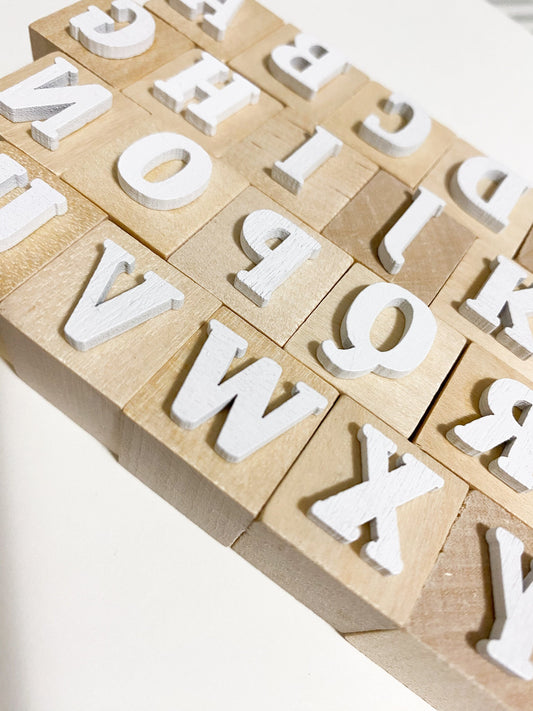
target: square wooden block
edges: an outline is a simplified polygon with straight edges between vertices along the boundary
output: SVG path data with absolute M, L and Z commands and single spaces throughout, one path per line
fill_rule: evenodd
M 94 151 L 109 136 L 123 131 L 125 126 L 150 118 L 146 111 L 103 82 L 100 78 L 63 54 L 54 52 L 0 80 L 0 92 L 53 65 L 55 59 L 61 57 L 79 70 L 79 85 L 95 84 L 103 86 L 113 94 L 113 103 L 110 109 L 71 134 L 61 139 L 57 150 L 50 150 L 33 139 L 31 133 L 31 121 L 15 123 L 0 115 L 0 135 L 59 176 L 69 167 L 85 162 L 86 156 Z
M 501 454 L 502 447 L 497 447 L 488 452 L 473 456 L 467 455 L 446 439 L 446 433 L 457 425 L 463 425 L 480 417 L 479 401 L 484 390 L 495 381 L 502 378 L 510 378 L 523 383 L 531 389 L 533 383 L 520 372 L 513 370 L 507 361 L 503 362 L 473 343 L 466 351 L 428 416 L 416 438 L 417 444 L 426 451 L 468 482 L 471 486 L 481 491 L 530 526 L 533 526 L 533 492 L 517 492 L 490 472 L 487 465 Z
M 119 185 L 116 172 L 116 164 L 123 151 L 140 138 L 163 131 L 175 132 L 173 118 L 167 119 L 150 119 L 140 122 L 115 134 L 86 156 L 85 160 L 65 172 L 63 178 L 94 202 L 101 206 L 116 222 L 164 258 L 168 258 L 175 250 L 204 225 L 248 185 L 247 180 L 220 159 L 213 159 L 213 169 L 208 187 L 202 195 L 187 205 L 171 210 L 157 210 L 145 207 L 128 196 Z M 175 161 L 171 161 L 148 173 L 155 180 L 162 180 L 172 175 L 167 171 L 174 166 Z
M 299 30 L 291 25 L 285 25 L 235 58 L 230 64 L 234 69 L 292 109 L 290 113 L 291 120 L 310 132 L 344 102 L 367 81 L 367 77 L 353 66 L 347 72 L 336 77 L 318 91 L 314 99 L 307 101 L 274 77 L 268 67 L 268 58 L 273 50 L 278 46 L 292 43 Z
M 228 162 L 241 172 L 254 185 L 316 230 L 321 231 L 326 225 L 369 180 L 377 172 L 377 166 L 345 144 L 337 156 L 331 157 L 310 176 L 306 179 L 303 187 L 297 196 L 273 179 L 271 172 L 276 161 L 282 161 L 287 158 L 310 138 L 309 134 L 289 120 L 286 110 L 266 123 L 240 143 L 234 146 L 227 157 Z
M 225 304 L 282 347 L 290 337 L 353 263 L 350 257 L 317 233 L 312 230 L 255 188 L 248 188 L 172 255 L 169 261 L 216 296 Z M 254 266 L 242 249 L 240 241 L 241 229 L 245 218 L 256 210 L 272 210 L 300 227 L 322 246 L 317 259 L 309 259 L 294 272 L 274 293 L 268 304 L 263 307 L 258 306 L 234 286 L 235 275 L 241 270 L 247 270 Z
M 341 632 L 394 628 L 406 623 L 467 493 L 468 487 L 450 472 L 348 397 L 342 396 L 252 525 L 234 545 L 235 550 Z M 362 482 L 361 447 L 356 434 L 365 424 L 371 424 L 398 446 L 397 455 L 410 453 L 444 480 L 443 487 L 415 499 L 397 509 L 398 527 L 404 569 L 399 575 L 383 575 L 363 559 L 360 548 L 370 540 L 370 524 L 363 524 L 361 538 L 350 544 L 340 542 L 309 518 L 306 513 L 314 502 Z
M 184 117 L 184 111 L 176 113 L 159 101 L 153 94 L 154 80 L 166 80 L 178 74 L 191 66 L 201 58 L 202 51 L 198 49 L 193 49 L 172 62 L 158 69 L 124 90 L 124 94 L 143 107 L 155 116 L 162 116 L 169 120 L 173 120 L 176 132 L 185 135 L 198 143 L 212 155 L 220 157 L 226 153 L 232 146 L 240 141 L 257 129 L 270 118 L 282 110 L 282 104 L 274 99 L 262 90 L 258 103 L 248 105 L 218 124 L 215 136 L 208 136 L 197 128 Z
M 510 215 L 508 226 L 499 233 L 494 232 L 472 217 L 455 203 L 449 190 L 450 181 L 460 164 L 467 159 L 482 154 L 464 141 L 456 139 L 449 150 L 442 157 L 422 182 L 422 186 L 433 192 L 446 201 L 449 214 L 465 226 L 490 246 L 497 248 L 501 254 L 512 258 L 531 227 L 533 216 L 533 189 L 529 190 L 521 196 Z M 482 181 L 478 189 L 482 194 L 489 194 L 495 186 L 487 181 Z
M 69 33 L 69 23 L 71 19 L 87 11 L 89 6 L 95 6 L 107 14 L 110 14 L 112 0 L 80 0 L 80 1 L 32 23 L 29 28 L 34 59 L 38 59 L 51 51 L 58 50 L 68 55 L 112 86 L 121 89 L 127 86 L 191 48 L 194 43 L 155 16 L 155 38 L 151 47 L 139 55 L 125 59 L 111 59 L 100 56 L 87 49 Z
M 533 272 L 533 226 L 528 233 L 516 257 L 516 261 L 519 263 L 531 272 Z
M 346 312 L 355 297 L 366 287 L 383 281 L 362 265 L 356 263 L 326 297 L 287 343 L 285 349 L 333 385 L 341 392 L 350 396 L 406 437 L 411 435 L 463 349 L 466 339 L 445 323 L 437 319 L 437 333 L 432 347 L 426 359 L 409 375 L 398 378 L 388 378 L 372 373 L 353 379 L 338 378 L 324 368 L 317 358 L 317 348 L 322 341 L 331 339 L 340 347 L 340 329 Z M 403 331 L 404 325 L 396 308 L 383 310 L 372 328 L 372 343 L 376 348 L 387 349 L 396 344 Z
M 97 207 L 60 179 L 17 148 L 5 141 L 0 141 L 0 155 L 7 155 L 26 169 L 29 182 L 39 178 L 66 198 L 68 210 L 65 214 L 55 216 L 12 247 L 0 253 L 0 301 L 86 233 L 105 219 L 105 214 Z M 0 221 L 1 209 L 29 189 L 16 187 L 0 198 Z
M 195 20 L 189 20 L 177 10 L 173 9 L 167 0 L 149 0 L 146 5 L 148 9 L 161 18 L 174 28 L 189 38 L 197 45 L 223 61 L 227 62 L 279 28 L 283 23 L 281 19 L 265 7 L 254 0 L 245 0 L 233 18 L 222 41 L 217 41 L 202 29 L 203 15 Z
M 282 375 L 273 393 L 272 402 L 277 406 L 288 398 L 296 381 L 303 381 L 328 399 L 328 409 L 319 415 L 311 415 L 240 462 L 232 463 L 216 454 L 214 445 L 227 414 L 227 408 L 194 430 L 184 430 L 169 418 L 171 405 L 207 337 L 207 328 L 202 328 L 182 348 L 134 397 L 126 406 L 124 429 L 119 461 L 145 483 L 220 542 L 229 545 L 241 534 L 259 512 L 320 423 L 337 396 L 336 391 L 228 309 L 222 307 L 213 317 L 247 340 L 248 346 L 244 362 L 237 358 L 229 368 L 227 378 L 261 357 L 273 358 L 282 368 Z
M 464 335 L 467 339 L 480 345 L 486 351 L 491 353 L 527 378 L 533 383 L 533 358 L 522 360 L 510 350 L 496 339 L 496 333 L 501 329 L 497 329 L 492 333 L 487 333 L 483 331 L 459 312 L 459 307 L 469 298 L 475 298 L 492 273 L 490 265 L 500 252 L 496 247 L 487 245 L 483 240 L 476 240 L 431 305 L 433 313 Z M 526 278 L 524 284 L 528 286 L 533 283 L 533 274 L 529 274 Z
M 470 492 L 465 505 L 453 527 L 435 566 L 419 598 L 409 621 L 403 630 L 380 631 L 347 636 L 348 641 L 440 711 L 528 711 L 531 707 L 531 684 L 500 669 L 477 652 L 475 646 L 478 641 L 488 638 L 494 622 L 493 596 L 488 545 L 484 536 L 488 529 L 501 526 L 523 541 L 528 560 L 533 556 L 533 531 L 479 492 Z
M 111 222 L 105 222 L 80 239 L 0 303 L 0 332 L 4 339 L 7 353 L 19 376 L 114 452 L 118 451 L 123 407 L 147 380 L 159 369 L 217 308 L 219 301 Z M 152 271 L 179 289 L 185 296 L 181 309 L 167 311 L 87 351 L 76 350 L 65 338 L 63 329 L 103 254 L 103 242 L 109 238 L 136 258 L 135 273 L 130 276 L 118 276 L 109 293 L 108 299 L 142 282 L 141 274 Z
M 432 119 L 431 132 L 419 149 L 409 156 L 403 157 L 392 157 L 374 148 L 360 137 L 357 132 L 361 123 L 372 114 L 378 115 L 383 130 L 395 131 L 402 127 L 404 120 L 397 114 L 386 114 L 382 108 L 392 92 L 376 82 L 368 82 L 352 97 L 325 121 L 325 127 L 348 144 L 366 156 L 410 187 L 415 188 L 450 146 L 455 136 L 449 129 Z
M 407 186 L 383 171 L 379 171 L 329 224 L 323 232 L 325 236 L 385 280 L 402 286 L 415 294 L 428 305 L 437 294 L 475 239 L 474 235 L 462 225 L 449 216 L 445 210 L 440 216 L 431 219 L 404 252 L 405 262 L 398 274 L 392 276 L 383 266 L 378 255 L 378 248 L 384 237 L 411 205 L 413 201 L 413 193 Z

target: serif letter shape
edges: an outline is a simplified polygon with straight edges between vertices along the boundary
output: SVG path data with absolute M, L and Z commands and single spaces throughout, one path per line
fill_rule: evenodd
M 234 16 L 245 0 L 170 0 L 168 5 L 190 20 L 195 20 L 202 14 L 204 15 L 202 25 L 202 29 L 215 40 L 220 41 L 224 39 L 226 31 Z
M 239 462 L 247 457 L 312 414 L 319 414 L 327 405 L 327 399 L 303 382 L 297 382 L 294 386 L 292 396 L 267 414 L 265 412 L 282 372 L 281 366 L 268 357 L 261 358 L 221 383 L 235 357 L 240 358 L 244 356 L 248 345 L 246 340 L 218 321 L 210 320 L 208 327 L 208 338 L 190 370 L 171 408 L 171 419 L 185 429 L 194 429 L 208 420 L 227 406 L 232 405 L 215 444 L 215 451 L 229 462 Z
M 168 310 L 181 308 L 184 300 L 183 293 L 151 271 L 144 273 L 144 282 L 106 301 L 106 297 L 119 274 L 124 272 L 131 273 L 135 266 L 135 258 L 111 240 L 107 239 L 104 243 L 104 253 L 84 292 L 64 328 L 64 333 L 67 340 L 77 350 L 84 351 L 107 341 Z
M 78 86 L 78 69 L 64 59 L 58 56 L 52 65 L 0 93 L 0 114 L 12 122 L 23 122 L 32 121 L 31 130 L 33 139 L 49 150 L 56 150 L 59 146 L 59 141 L 111 109 L 113 97 L 110 91 L 98 84 Z
M 489 545 L 495 620 L 490 633 L 490 638 L 477 643 L 476 648 L 484 657 L 509 673 L 528 681 L 533 680 L 533 665 L 530 660 L 533 650 L 533 563 L 527 576 L 523 580 L 521 559 L 524 549 L 523 542 L 501 526 L 487 531 L 486 538 Z
M 497 380 L 484 390 L 481 396 L 479 406 L 481 417 L 465 425 L 459 425 L 447 432 L 446 437 L 457 448 L 471 456 L 486 452 L 500 445 L 505 445 L 502 454 L 488 464 L 489 471 L 518 492 L 523 492 L 533 489 L 533 413 L 531 409 L 533 405 L 533 390 L 518 381 L 506 378 Z M 515 407 L 522 412 L 517 420 L 514 415 Z
M 359 430 L 357 436 L 361 444 L 362 483 L 313 504 L 307 516 L 342 543 L 351 543 L 361 536 L 360 525 L 371 522 L 371 540 L 362 547 L 361 556 L 384 575 L 395 575 L 402 572 L 403 566 L 396 512 L 397 508 L 427 493 L 443 487 L 443 479 L 410 454 L 401 456 L 397 467 L 389 472 L 389 458 L 396 452 L 397 446 L 371 424 L 365 424 Z

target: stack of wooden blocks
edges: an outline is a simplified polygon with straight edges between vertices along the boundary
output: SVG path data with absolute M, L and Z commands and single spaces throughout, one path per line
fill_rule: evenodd
M 0 80 L 0 333 L 3 353 L 18 375 L 114 452 L 126 468 L 220 542 L 228 545 L 330 623 L 353 645 L 441 710 L 497 711 L 530 709 L 533 641 L 533 574 L 528 572 L 533 549 L 533 358 L 528 318 L 533 312 L 533 191 L 515 174 L 462 141 L 409 98 L 392 93 L 347 63 L 335 49 L 299 32 L 253 0 L 150 0 L 143 7 L 132 0 L 83 0 L 30 26 L 34 63 Z

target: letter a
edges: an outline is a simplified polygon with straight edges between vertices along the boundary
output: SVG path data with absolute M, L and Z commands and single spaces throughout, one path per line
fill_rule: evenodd
M 533 650 L 533 562 L 531 566 L 531 572 L 523 579 L 521 562 L 524 546 L 521 540 L 502 527 L 487 530 L 486 538 L 489 545 L 495 618 L 489 639 L 479 641 L 476 646 L 477 651 L 487 659 L 506 671 L 527 681 L 533 680 L 533 665 L 530 660 Z
M 294 386 L 292 396 L 268 414 L 264 414 L 282 372 L 281 366 L 268 357 L 261 358 L 221 383 L 235 357 L 240 358 L 244 356 L 248 344 L 244 339 L 216 320 L 210 320 L 208 328 L 208 338 L 190 370 L 171 408 L 171 418 L 184 429 L 193 429 L 205 422 L 229 405 L 230 409 L 216 442 L 215 451 L 230 462 L 239 462 L 247 457 L 312 414 L 319 414 L 327 405 L 327 399 L 303 382 L 297 382 Z

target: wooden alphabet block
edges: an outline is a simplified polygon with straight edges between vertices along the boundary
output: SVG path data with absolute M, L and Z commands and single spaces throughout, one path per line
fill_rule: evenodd
M 212 171 L 207 188 L 198 198 L 180 208 L 159 210 L 146 207 L 130 197 L 122 188 L 117 178 L 117 161 L 124 151 L 141 138 L 160 132 L 175 132 L 173 118 L 168 119 L 149 119 L 117 132 L 97 149 L 86 156 L 85 160 L 66 172 L 63 178 L 94 202 L 101 206 L 119 224 L 160 255 L 166 258 L 205 224 L 247 186 L 247 181 L 231 167 L 216 158 L 212 162 Z M 151 171 L 147 176 L 154 181 L 164 181 L 175 173 L 177 161 L 170 160 Z
M 283 24 L 281 19 L 265 7 L 254 0 L 245 0 L 234 16 L 230 21 L 223 40 L 218 41 L 211 36 L 202 28 L 203 16 L 190 20 L 178 10 L 173 8 L 168 0 L 150 0 L 145 6 L 155 14 L 181 33 L 192 40 L 198 46 L 225 62 L 229 61 L 276 30 Z
M 55 61 L 66 61 L 78 71 L 78 84 L 82 86 L 91 84 L 103 87 L 112 94 L 111 108 L 60 140 L 57 150 L 50 150 L 32 137 L 32 120 L 14 122 L 0 114 L 0 135 L 59 176 L 69 167 L 85 161 L 87 155 L 102 144 L 103 138 L 122 131 L 124 124 L 135 123 L 150 117 L 146 111 L 103 82 L 100 78 L 62 53 L 54 52 L 0 80 L 0 92 L 12 87 L 45 69 L 53 66 Z
M 43 55 L 57 50 L 66 54 L 114 87 L 121 89 L 133 83 L 152 71 L 192 48 L 192 42 L 154 15 L 149 14 L 155 25 L 155 33 L 153 43 L 147 49 L 136 55 L 118 59 L 99 55 L 87 48 L 79 39 L 75 39 L 69 30 L 70 21 L 93 7 L 109 15 L 112 10 L 112 0 L 81 0 L 76 3 L 38 20 L 31 24 L 29 29 L 34 59 L 40 59 Z
M 412 189 L 416 187 L 444 153 L 451 146 L 454 136 L 451 131 L 434 120 L 431 120 L 431 131 L 422 144 L 409 155 L 401 156 L 391 156 L 370 144 L 359 135 L 360 127 L 367 117 L 374 115 L 378 117 L 380 126 L 387 132 L 395 132 L 404 127 L 406 122 L 396 111 L 390 114 L 383 110 L 386 102 L 392 92 L 375 82 L 368 82 L 363 86 L 324 122 L 325 127 L 351 146 L 407 185 Z
M 67 211 L 63 214 L 57 214 L 35 229 L 13 246 L 0 253 L 0 301 L 91 229 L 105 219 L 105 214 L 97 207 L 60 179 L 17 148 L 5 141 L 0 141 L 0 156 L 7 156 L 15 161 L 26 170 L 29 184 L 36 179 L 41 180 L 64 197 L 67 203 Z M 4 194 L 0 199 L 0 221 L 2 221 L 2 208 L 11 203 L 31 188 L 27 187 L 16 187 Z
M 346 145 L 342 146 L 340 153 L 328 159 L 305 180 L 303 187 L 298 194 L 294 194 L 275 179 L 272 172 L 277 161 L 283 161 L 310 139 L 308 134 L 289 120 L 286 110 L 266 123 L 240 143 L 234 146 L 227 157 L 228 162 L 245 175 L 250 182 L 316 230 L 321 231 L 326 225 L 367 182 L 378 169 L 375 165 Z
M 447 433 L 453 428 L 473 421 L 481 416 L 482 405 L 480 401 L 482 395 L 491 384 L 503 378 L 509 378 L 524 384 L 525 388 L 531 388 L 532 384 L 522 372 L 512 369 L 508 360 L 500 361 L 495 356 L 472 343 L 467 349 L 429 414 L 416 438 L 417 444 L 469 483 L 473 487 L 481 491 L 530 526 L 533 526 L 533 500 L 531 492 L 523 491 L 519 493 L 489 470 L 489 464 L 501 454 L 503 442 L 492 443 L 491 448 L 479 454 L 470 455 L 461 450 L 447 438 Z M 527 463 L 527 455 L 523 453 L 523 459 Z M 509 435 L 501 438 L 510 439 Z
M 324 422 L 250 527 L 234 544 L 235 550 L 340 631 L 356 631 L 395 628 L 407 622 L 465 497 L 468 487 L 443 467 L 348 397 L 341 396 Z M 364 425 L 371 425 L 397 445 L 397 454 L 415 457 L 444 481 L 441 488 L 413 499 L 396 509 L 398 534 L 404 571 L 396 575 L 384 575 L 364 559 L 364 551 L 369 539 L 370 526 L 363 525 L 360 537 L 352 543 L 341 542 L 309 518 L 309 510 L 314 502 L 358 485 L 367 479 L 363 472 L 362 460 L 363 452 L 358 433 Z M 399 469 L 388 476 L 401 476 Z
M 529 561 L 533 552 L 533 531 L 480 492 L 472 491 L 468 496 L 404 629 L 348 635 L 348 641 L 440 711 L 526 711 L 531 705 L 531 684 L 503 670 L 489 661 L 476 650 L 476 644 L 489 637 L 495 621 L 494 608 L 494 583 L 490 576 L 495 562 L 490 557 L 486 534 L 489 529 L 503 527 L 522 541 Z M 524 576 L 529 568 L 524 562 L 518 566 Z
M 527 269 L 531 272 L 533 272 L 533 227 L 529 231 L 516 256 L 516 261 Z
M 497 339 L 497 335 L 501 332 L 505 319 L 501 321 L 501 327 L 497 327 L 493 332 L 486 332 L 459 311 L 468 299 L 475 299 L 482 288 L 492 274 L 491 265 L 500 253 L 498 249 L 493 246 L 488 246 L 484 240 L 476 240 L 443 288 L 431 305 L 432 310 L 435 314 L 469 339 L 478 344 L 486 351 L 494 355 L 522 374 L 529 381 L 533 382 L 533 358 L 524 360 L 516 355 L 512 350 Z M 533 283 L 533 275 L 527 274 L 524 283 L 528 286 Z M 502 292 L 503 302 L 506 295 Z
M 337 388 L 371 411 L 406 437 L 411 435 L 461 352 L 466 339 L 442 321 L 437 319 L 435 338 L 427 356 L 419 366 L 410 374 L 397 378 L 384 377 L 373 372 L 353 379 L 335 376 L 324 367 L 318 359 L 318 346 L 326 340 L 330 340 L 339 346 L 341 342 L 341 325 L 349 308 L 356 297 L 372 284 L 385 283 L 361 264 L 355 264 L 326 297 L 287 343 L 285 349 Z M 371 340 L 375 349 L 388 352 L 399 343 L 405 328 L 405 323 L 397 309 L 385 308 L 371 328 Z
M 72 245 L 0 303 L 0 331 L 9 358 L 19 376 L 114 452 L 118 451 L 122 415 L 121 410 L 142 385 L 158 370 L 216 309 L 219 302 L 212 296 L 112 223 L 106 221 Z M 185 295 L 181 308 L 167 310 L 87 351 L 80 351 L 68 342 L 64 332 L 65 324 L 86 288 L 90 278 L 103 258 L 104 240 L 111 240 L 135 259 L 136 276 L 115 278 L 109 292 L 110 300 L 142 281 L 141 275 L 153 271 Z
M 262 90 L 258 103 L 249 104 L 218 124 L 215 135 L 206 135 L 184 117 L 184 111 L 176 113 L 156 98 L 154 94 L 154 82 L 158 80 L 166 80 L 189 68 L 202 57 L 201 49 L 193 49 L 138 81 L 124 90 L 124 94 L 155 116 L 161 116 L 173 121 L 177 132 L 187 136 L 201 145 L 213 156 L 221 157 L 235 144 L 257 129 L 270 118 L 282 110 L 282 105 Z
M 222 426 L 229 416 L 226 411 L 216 411 L 215 416 L 194 429 L 184 429 L 171 419 L 171 406 L 206 341 L 208 329 L 202 328 L 184 346 L 129 402 L 124 411 L 126 416 L 119 461 L 146 484 L 218 540 L 228 546 L 251 523 L 316 429 L 336 398 L 336 391 L 228 309 L 222 308 L 212 317 L 245 340 L 248 345 L 244 367 L 266 356 L 281 366 L 282 374 L 274 389 L 272 397 L 276 407 L 287 400 L 296 382 L 301 381 L 325 397 L 328 404 L 322 413 L 309 416 L 240 462 L 229 462 L 214 450 Z M 238 359 L 230 365 L 226 381 L 236 373 L 243 372 L 243 366 Z
M 230 66 L 264 90 L 292 109 L 289 116 L 292 121 L 306 130 L 311 131 L 344 102 L 367 81 L 367 77 L 351 65 L 346 72 L 338 75 L 319 90 L 313 99 L 307 100 L 274 77 L 269 68 L 268 60 L 273 50 L 279 46 L 291 44 L 300 32 L 294 26 L 286 25 L 255 44 L 230 62 Z
M 282 346 L 295 331 L 352 264 L 350 257 L 318 234 L 300 222 L 284 209 L 254 188 L 248 188 L 172 255 L 169 261 L 216 296 L 225 304 L 278 344 Z M 268 304 L 261 308 L 235 287 L 235 275 L 241 270 L 247 270 L 254 266 L 243 250 L 241 244 L 241 233 L 244 220 L 252 213 L 259 210 L 269 210 L 281 215 L 301 228 L 321 246 L 317 257 L 307 260 L 277 288 Z
M 422 186 L 433 192 L 446 201 L 447 210 L 452 217 L 465 226 L 488 245 L 496 248 L 500 254 L 510 257 L 514 255 L 530 228 L 533 217 L 533 190 L 528 190 L 518 198 L 515 206 L 512 210 L 506 227 L 499 232 L 495 232 L 483 224 L 479 219 L 475 219 L 457 204 L 450 191 L 453 176 L 457 174 L 457 169 L 466 160 L 482 154 L 464 141 L 456 139 L 450 148 L 442 157 L 422 182 Z M 500 182 L 482 179 L 477 187 L 477 191 L 484 200 L 489 200 L 493 196 Z
M 414 203 L 414 192 L 384 171 L 379 171 L 336 216 L 323 231 L 325 236 L 385 280 L 401 285 L 429 304 L 437 294 L 475 239 L 474 235 L 462 225 L 449 216 L 446 211 L 428 221 L 404 252 L 405 262 L 397 274 L 391 274 L 384 267 L 379 256 L 380 246 L 385 236 Z

